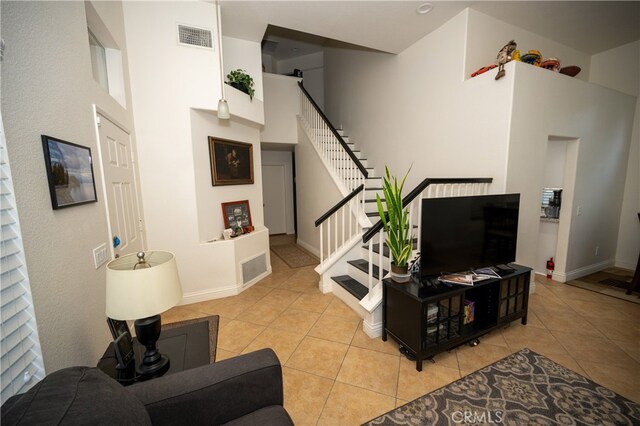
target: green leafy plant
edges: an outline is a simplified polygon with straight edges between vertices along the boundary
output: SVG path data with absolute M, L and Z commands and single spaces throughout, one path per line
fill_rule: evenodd
M 232 71 L 227 75 L 228 83 L 236 83 L 238 89 L 243 91 L 249 95 L 251 100 L 253 98 L 255 91 L 254 81 L 250 75 L 246 73 L 246 71 L 241 69 L 237 69 Z
M 411 166 L 400 182 L 396 177 L 391 175 L 389 168 L 385 165 L 385 175 L 383 179 L 383 187 L 384 203 L 386 207 L 387 216 L 383 207 L 383 202 L 377 193 L 376 196 L 377 208 L 383 223 L 384 229 L 387 234 L 386 242 L 391 252 L 394 265 L 401 268 L 407 266 L 412 254 L 412 241 L 413 237 L 410 233 L 408 211 L 402 204 L 402 192 L 405 181 L 411 169 Z

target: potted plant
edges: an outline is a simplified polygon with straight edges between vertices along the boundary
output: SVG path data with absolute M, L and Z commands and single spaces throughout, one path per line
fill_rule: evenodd
M 230 72 L 227 76 L 228 81 L 227 83 L 233 87 L 249 95 L 251 100 L 252 100 L 254 93 L 255 93 L 254 82 L 251 76 L 247 74 L 245 70 L 237 69 Z
M 383 179 L 383 187 L 384 203 L 386 206 L 386 215 L 383 207 L 383 203 L 378 193 L 376 196 L 377 207 L 387 236 L 386 243 L 389 248 L 392 260 L 391 267 L 391 276 L 394 281 L 399 282 L 406 282 L 410 280 L 410 275 L 408 272 L 408 263 L 412 254 L 413 242 L 413 238 L 410 232 L 408 210 L 402 206 L 402 191 L 407 176 L 411 168 L 407 172 L 400 182 L 395 176 L 391 176 L 390 170 L 385 165 L 385 175 Z

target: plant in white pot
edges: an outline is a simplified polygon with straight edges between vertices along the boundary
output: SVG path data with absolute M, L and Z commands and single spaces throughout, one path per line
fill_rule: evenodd
M 384 203 L 378 194 L 376 196 L 377 207 L 386 233 L 386 243 L 389 248 L 391 256 L 391 276 L 394 281 L 399 282 L 407 282 L 411 279 L 408 270 L 408 263 L 412 255 L 413 241 L 413 237 L 410 232 L 408 209 L 404 208 L 402 202 L 402 192 L 405 181 L 411 169 L 411 167 L 399 183 L 397 177 L 391 175 L 389 168 L 385 165 L 385 175 L 383 179 L 383 187 Z M 383 202 L 386 206 L 386 215 L 383 206 Z

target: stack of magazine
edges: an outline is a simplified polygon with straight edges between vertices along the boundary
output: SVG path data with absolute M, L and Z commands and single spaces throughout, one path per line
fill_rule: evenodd
M 459 273 L 445 273 L 438 277 L 438 280 L 445 283 L 472 286 L 477 282 L 493 278 L 501 278 L 493 269 L 486 267 L 488 268 L 482 268 Z

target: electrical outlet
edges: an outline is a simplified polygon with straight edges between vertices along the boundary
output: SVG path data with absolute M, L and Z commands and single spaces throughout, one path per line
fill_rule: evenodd
M 577 216 L 581 216 L 582 212 L 582 206 L 578 205 L 580 206 L 577 206 L 577 210 L 576 212 Z
M 599 246 L 596 246 L 595 249 L 595 256 L 598 256 L 599 254 Z
M 94 249 L 93 248 L 93 253 L 95 268 L 97 269 L 108 260 L 108 253 L 107 244 L 105 243 L 98 247 Z

